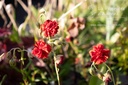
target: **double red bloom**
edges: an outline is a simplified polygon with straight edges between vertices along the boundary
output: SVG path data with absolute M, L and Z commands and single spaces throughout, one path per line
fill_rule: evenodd
M 53 37 L 58 31 L 59 27 L 57 22 L 55 21 L 50 20 L 46 20 L 43 24 L 40 25 L 40 28 L 42 32 L 43 32 L 45 37 Z
M 43 59 L 48 57 L 48 55 L 51 51 L 51 46 L 43 41 L 44 40 L 41 40 L 37 41 L 33 50 L 32 49 L 32 54 L 39 58 L 42 58 Z
M 103 63 L 109 58 L 110 54 L 110 50 L 109 49 L 105 49 L 103 45 L 102 44 L 98 44 L 94 46 L 93 45 L 93 49 L 89 51 L 89 53 L 91 57 L 91 61 L 95 63 L 96 64 L 102 64 Z
M 51 46 L 42 40 L 38 40 L 40 41 L 37 41 L 33 50 L 32 49 L 32 54 L 39 58 L 43 58 L 43 59 L 48 57 L 48 53 L 49 54 L 51 50 Z M 53 37 L 58 31 L 59 27 L 57 22 L 55 21 L 50 20 L 46 20 L 43 24 L 40 25 L 41 33 L 43 32 L 45 37 Z

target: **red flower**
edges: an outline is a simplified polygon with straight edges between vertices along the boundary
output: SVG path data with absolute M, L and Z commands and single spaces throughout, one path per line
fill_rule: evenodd
M 110 50 L 109 49 L 105 49 L 103 45 L 102 44 L 98 44 L 94 46 L 93 45 L 93 49 L 89 51 L 89 53 L 91 57 L 91 61 L 95 63 L 96 64 L 101 64 L 106 61 L 109 57 L 110 53 Z
M 49 53 L 50 53 L 51 49 L 51 46 L 50 45 L 45 43 L 43 40 L 38 40 L 40 41 L 37 41 L 33 50 L 32 49 L 32 54 L 39 58 L 43 58 L 41 59 L 47 58 Z
M 55 21 L 50 20 L 46 20 L 43 24 L 40 25 L 40 28 L 42 32 L 43 32 L 45 37 L 50 37 L 48 36 L 53 37 L 58 31 L 58 27 L 59 29 L 58 23 Z

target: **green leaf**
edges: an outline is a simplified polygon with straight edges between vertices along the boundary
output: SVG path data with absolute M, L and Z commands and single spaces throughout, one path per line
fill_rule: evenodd
M 121 26 L 121 24 L 128 22 L 128 5 L 123 12 L 123 13 L 118 22 L 115 28 L 117 28 Z M 126 25 L 127 25 L 127 24 L 126 23 Z
M 21 41 L 19 35 L 17 31 L 13 28 L 12 32 L 13 33 L 9 36 L 11 41 L 16 42 L 20 42 Z
M 101 80 L 96 76 L 91 76 L 89 83 L 89 85 L 104 85 L 104 82 Z
M 116 6 L 116 1 L 114 0 L 111 2 L 110 1 L 110 6 L 108 8 L 106 15 L 107 19 L 106 17 L 106 39 L 107 41 L 110 40 L 111 34 L 113 32 L 114 24 L 114 19 L 116 10 L 114 9 Z
M 30 6 L 32 7 L 30 8 L 35 17 L 38 17 L 38 11 L 34 6 Z
M 112 33 L 112 35 L 116 32 L 117 28 L 122 27 L 127 27 L 128 26 L 127 21 L 128 23 L 128 5 L 123 12 L 121 16 L 114 29 Z

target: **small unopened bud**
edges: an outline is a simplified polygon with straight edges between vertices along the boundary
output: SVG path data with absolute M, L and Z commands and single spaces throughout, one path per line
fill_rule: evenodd
M 53 41 L 52 40 L 48 40 L 47 43 L 51 45 L 52 43 L 53 45 Z
M 57 40 L 53 43 L 56 45 L 59 45 L 60 41 L 59 43 L 59 40 Z
M 95 69 L 94 68 L 90 68 L 89 71 L 89 72 L 91 75 L 95 75 L 96 73 Z
M 70 42 L 73 41 L 73 37 L 69 36 L 68 36 L 65 38 L 66 42 Z
M 45 14 L 45 10 L 43 8 L 39 10 L 40 15 L 41 14 Z
M 102 80 L 103 80 L 103 76 L 105 76 L 101 73 L 97 73 L 98 78 Z
M 77 57 L 75 59 L 75 64 L 76 64 L 80 63 L 80 59 L 81 58 Z
M 59 41 L 62 42 L 63 40 L 62 36 L 61 38 L 60 36 Z
M 56 58 L 56 64 L 59 65 L 63 63 L 64 61 L 64 56 L 62 55 L 57 55 Z
M 79 43 L 78 39 L 74 39 L 73 42 L 75 45 L 78 45 Z
M 108 72 L 104 74 L 103 81 L 106 82 L 110 82 L 111 80 L 111 76 L 109 72 Z
M 16 66 L 16 61 L 14 59 L 10 59 L 9 62 L 10 66 Z

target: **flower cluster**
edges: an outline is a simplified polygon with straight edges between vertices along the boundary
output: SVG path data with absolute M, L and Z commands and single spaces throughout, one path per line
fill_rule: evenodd
M 110 50 L 109 49 L 105 49 L 103 45 L 104 44 L 98 44 L 94 46 L 93 45 L 93 49 L 89 51 L 89 53 L 91 57 L 91 61 L 95 63 L 96 64 L 101 64 L 106 61 L 109 57 L 110 53 Z
M 49 53 L 50 53 L 52 48 L 50 48 L 52 47 L 43 40 L 38 40 L 40 41 L 37 41 L 35 45 L 33 51 L 32 49 L 32 54 L 37 57 L 43 59 L 48 57 Z M 43 32 L 45 37 L 53 37 L 58 31 L 58 27 L 59 29 L 58 23 L 55 21 L 50 20 L 46 20 L 43 24 L 40 25 L 41 33 Z

